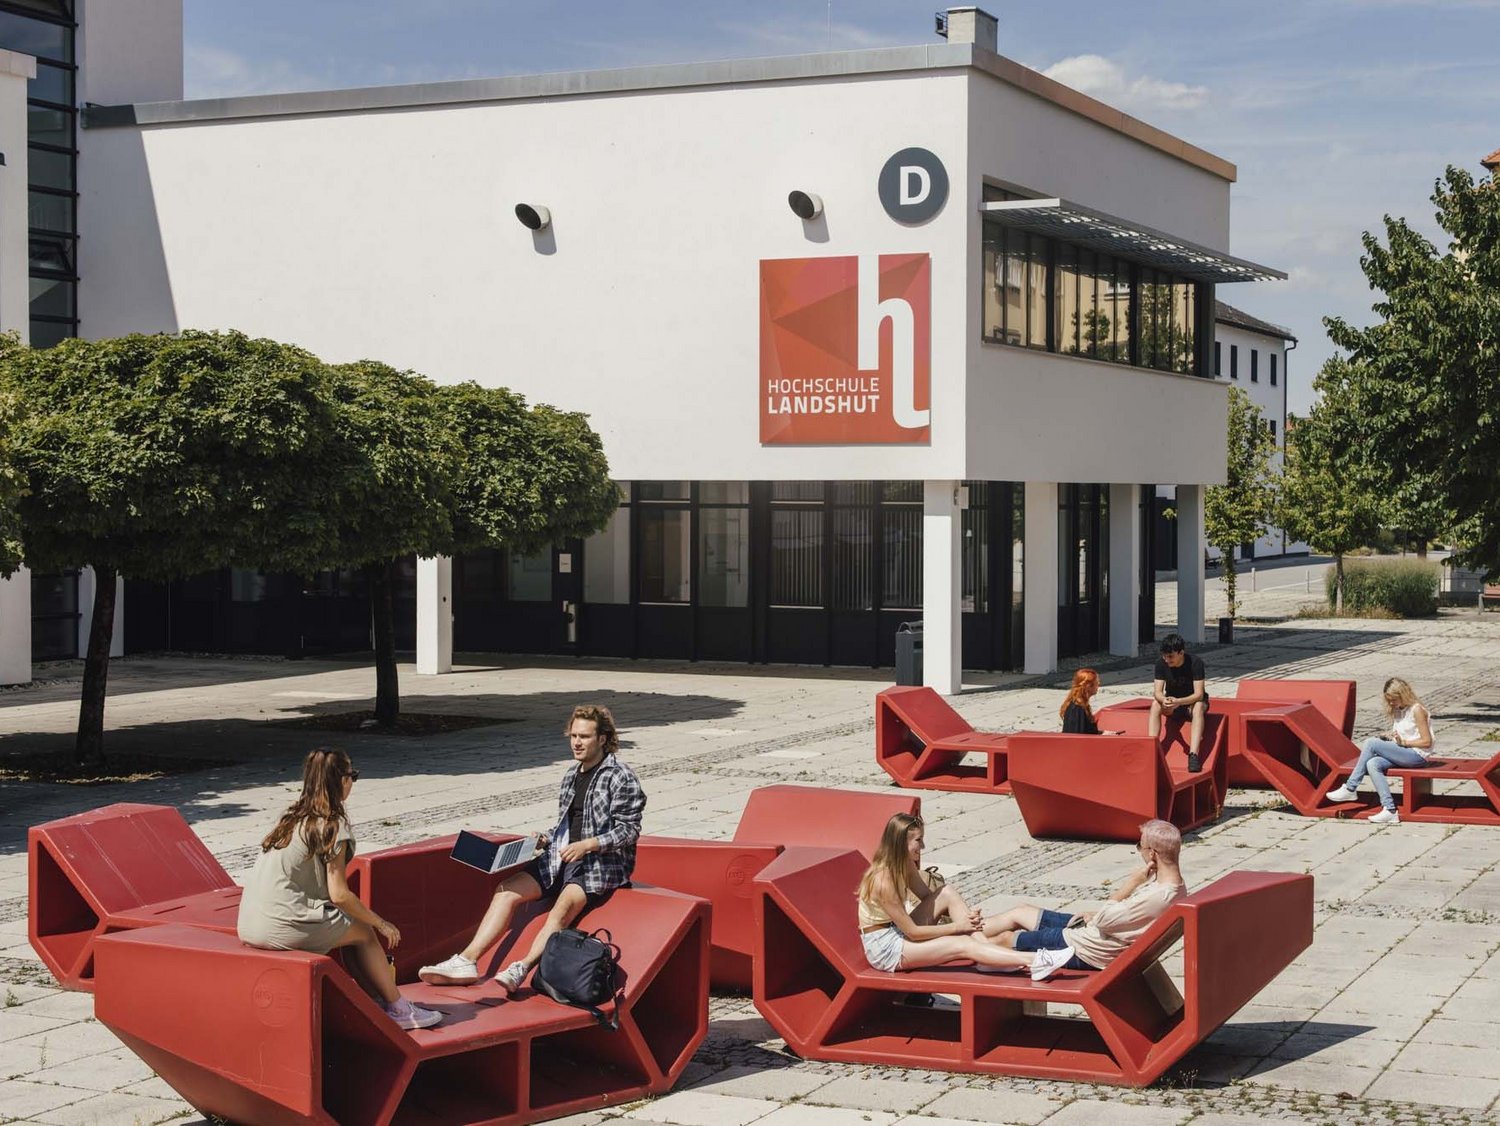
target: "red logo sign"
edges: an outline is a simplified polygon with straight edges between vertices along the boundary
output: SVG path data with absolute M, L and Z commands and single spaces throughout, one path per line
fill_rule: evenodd
M 930 256 L 923 254 L 769 260 L 761 261 L 760 394 L 760 439 L 763 444 L 863 444 L 924 443 L 930 441 L 931 309 Z

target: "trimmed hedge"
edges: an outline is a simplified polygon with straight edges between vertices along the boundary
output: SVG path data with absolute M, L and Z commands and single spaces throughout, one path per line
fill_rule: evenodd
M 1410 560 L 1383 562 L 1352 560 L 1346 557 L 1344 565 L 1345 588 L 1344 595 L 1344 613 L 1357 614 L 1383 609 L 1400 617 L 1430 616 L 1436 614 L 1439 583 L 1439 564 Z M 1329 608 L 1335 607 L 1336 589 L 1336 570 L 1331 566 L 1326 573 L 1325 587 Z

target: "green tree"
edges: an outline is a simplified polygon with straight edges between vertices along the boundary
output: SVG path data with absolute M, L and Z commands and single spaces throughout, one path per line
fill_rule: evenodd
M 1307 541 L 1314 550 L 1335 556 L 1335 609 L 1342 613 L 1344 590 L 1343 555 L 1369 541 L 1380 525 L 1381 500 L 1370 490 L 1364 476 L 1366 458 L 1352 431 L 1359 418 L 1351 407 L 1350 363 L 1336 356 L 1328 361 L 1313 382 L 1319 397 L 1307 418 L 1289 419 L 1280 494 L 1280 523 L 1290 537 Z
M 1258 539 L 1274 521 L 1276 501 L 1276 485 L 1270 464 L 1276 445 L 1259 410 L 1241 389 L 1231 386 L 1228 397 L 1227 468 L 1226 485 L 1207 488 L 1205 496 L 1204 516 L 1207 541 L 1219 549 L 1222 555 L 1229 617 L 1235 617 L 1238 609 L 1235 552 L 1238 545 Z
M 24 480 L 15 463 L 12 435 L 19 422 L 21 412 L 20 395 L 0 382 L 0 578 L 11 576 L 22 563 L 22 538 L 20 518 L 17 506 L 24 489 Z
M 1373 304 L 1376 322 L 1360 328 L 1336 317 L 1325 320 L 1331 339 L 1351 360 L 1349 405 L 1367 461 L 1367 472 L 1396 507 L 1398 520 L 1424 512 L 1445 514 L 1469 536 L 1462 553 L 1464 561 L 1500 574 L 1500 403 L 1500 186 L 1492 176 L 1477 182 L 1468 172 L 1450 166 L 1433 190 L 1437 222 L 1448 238 L 1443 252 L 1401 219 L 1385 218 L 1385 243 L 1366 232 L 1361 267 L 1378 300 Z
M 0 341 L 0 389 L 27 405 L 11 436 L 13 464 L 29 485 L 17 501 L 26 565 L 41 573 L 91 565 L 97 579 L 74 754 L 84 764 L 103 759 L 103 723 L 117 575 L 169 582 L 234 563 L 297 571 L 327 548 L 327 529 L 285 519 L 319 493 L 329 476 L 329 442 L 338 411 L 322 364 L 305 351 L 241 335 L 187 332 L 178 337 L 137 335 L 97 342 L 70 340 L 44 351 Z

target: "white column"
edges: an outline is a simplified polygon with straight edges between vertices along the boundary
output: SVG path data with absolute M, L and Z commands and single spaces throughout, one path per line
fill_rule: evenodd
M 31 655 L 31 584 L 29 571 L 23 566 L 10 579 L 0 579 L 0 685 L 28 683 L 32 678 Z
M 1200 643 L 1204 640 L 1205 589 L 1204 552 L 1205 548 L 1204 489 L 1202 485 L 1179 485 L 1176 490 L 1177 566 L 1178 631 L 1188 643 Z
M 29 340 L 28 217 L 27 82 L 36 74 L 36 63 L 33 57 L 0 49 L 0 151 L 4 154 L 5 164 L 0 170 L 0 332 L 17 331 L 24 342 Z
M 929 480 L 924 482 L 923 551 L 923 684 L 944 695 L 953 695 L 961 691 L 961 532 L 960 482 L 951 480 Z
M 1058 579 L 1059 557 L 1058 528 L 1058 483 L 1027 481 L 1025 487 L 1023 584 L 1024 588 L 1024 671 L 1028 673 L 1047 673 L 1056 669 L 1058 658 Z
M 1111 484 L 1109 495 L 1109 542 L 1110 654 L 1134 657 L 1138 647 L 1141 559 L 1141 518 L 1138 510 L 1140 487 L 1133 484 Z
M 77 634 L 78 653 L 80 658 L 86 656 L 91 635 L 93 607 L 97 588 L 96 573 L 92 567 L 84 567 L 79 571 L 77 592 L 79 615 Z M 111 635 L 110 657 L 124 656 L 123 624 L 124 600 L 124 583 L 122 577 L 117 576 L 113 620 Z
M 453 638 L 452 586 L 452 561 L 450 557 L 418 558 L 417 573 L 416 673 L 423 675 L 434 675 L 450 672 L 452 668 Z

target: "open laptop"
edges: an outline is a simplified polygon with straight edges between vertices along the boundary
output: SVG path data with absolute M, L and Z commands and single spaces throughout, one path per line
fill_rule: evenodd
M 504 843 L 493 842 L 469 831 L 461 831 L 450 854 L 451 858 L 487 874 L 494 874 L 522 867 L 533 859 L 537 851 L 538 836 L 530 835 Z

